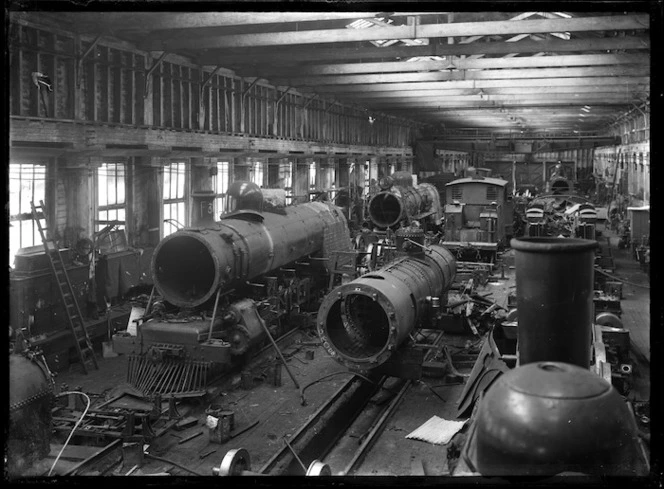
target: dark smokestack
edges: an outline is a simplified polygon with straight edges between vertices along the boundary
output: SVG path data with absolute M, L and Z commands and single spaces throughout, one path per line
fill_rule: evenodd
M 511 246 L 515 251 L 518 322 L 518 352 L 520 365 L 542 361 L 556 361 L 570 363 L 588 369 L 591 358 L 591 330 L 593 319 L 594 250 L 597 245 L 596 241 L 581 239 L 545 237 L 512 239 Z

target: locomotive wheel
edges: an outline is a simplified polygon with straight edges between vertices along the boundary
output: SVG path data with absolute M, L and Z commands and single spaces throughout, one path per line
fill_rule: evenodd
M 243 448 L 238 449 L 233 449 L 227 452 L 218 468 L 213 468 L 213 474 L 220 476 L 231 476 L 242 475 L 243 471 L 251 471 L 250 457 L 249 452 Z
M 314 460 L 310 465 L 306 473 L 306 476 L 331 476 L 332 474 L 329 465 L 322 462 L 318 460 Z

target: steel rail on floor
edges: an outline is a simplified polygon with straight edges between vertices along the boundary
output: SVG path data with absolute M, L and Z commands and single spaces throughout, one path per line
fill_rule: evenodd
M 334 449 L 336 444 L 345 436 L 355 420 L 361 415 L 369 402 L 384 385 L 390 377 L 384 376 L 375 382 L 369 382 L 360 376 L 354 375 L 335 392 L 288 441 L 283 447 L 268 460 L 260 470 L 262 475 L 304 475 L 303 465 L 307 466 L 315 460 L 324 460 Z M 387 423 L 414 382 L 410 380 L 405 380 L 389 404 L 376 414 L 369 430 L 343 470 L 343 475 L 350 475 L 358 468 L 365 456 L 375 444 Z M 441 342 L 444 333 L 440 332 L 431 345 L 436 346 Z M 430 359 L 437 349 L 433 348 L 426 353 L 425 361 Z M 293 450 L 299 454 L 300 462 L 293 454 Z

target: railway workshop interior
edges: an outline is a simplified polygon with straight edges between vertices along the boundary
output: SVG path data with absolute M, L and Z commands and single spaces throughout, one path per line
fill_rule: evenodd
M 232 11 L 46 10 L 7 9 L 8 195 L 9 403 L 4 462 L 6 481 L 51 480 L 80 476 L 262 477 L 423 476 L 451 479 L 528 477 L 551 481 L 596 480 L 615 475 L 649 481 L 661 468 L 652 449 L 650 339 L 651 59 L 661 41 L 662 2 L 604 3 L 601 11 L 526 11 L 526 4 L 513 3 L 523 10 L 433 11 L 273 10 Z

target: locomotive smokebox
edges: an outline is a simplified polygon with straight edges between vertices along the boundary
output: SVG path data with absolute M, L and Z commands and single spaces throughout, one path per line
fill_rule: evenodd
M 627 404 L 611 384 L 587 369 L 560 362 L 539 362 L 518 367 L 499 377 L 487 391 L 479 405 L 474 423 L 469 433 L 469 440 L 464 457 L 476 471 L 487 476 L 551 476 L 565 472 L 593 475 L 641 475 L 636 473 L 643 465 L 635 420 Z
M 515 251 L 518 323 L 518 352 L 520 365 L 542 361 L 554 361 L 570 363 L 588 369 L 591 358 L 591 331 L 593 319 L 593 272 L 595 241 L 580 239 L 540 237 L 512 239 L 511 246 Z
M 338 208 L 322 202 L 315 202 L 286 207 L 281 213 L 257 212 L 244 202 L 243 208 L 221 217 L 219 221 L 205 227 L 183 229 L 165 237 L 156 247 L 152 259 L 152 274 L 156 288 L 165 300 L 178 307 L 196 307 L 211 299 L 219 288 L 223 291 L 244 286 L 246 282 L 298 260 L 308 257 L 326 256 L 329 250 L 344 250 L 350 243 L 347 221 Z M 263 202 L 251 191 L 248 197 L 256 204 Z
M 424 183 L 416 186 L 394 186 L 388 190 L 381 191 L 372 197 L 368 206 L 368 213 L 372 222 L 379 228 L 390 228 L 395 226 L 405 219 L 419 219 L 425 216 L 430 216 L 439 221 L 440 198 L 437 190 L 433 185 Z
M 423 258 L 404 256 L 382 268 L 338 287 L 328 294 L 320 306 L 317 319 L 319 337 L 329 354 L 339 362 L 352 369 L 362 371 L 373 369 L 384 363 L 409 336 L 429 308 L 429 298 L 438 297 L 450 288 L 456 272 L 456 262 L 449 250 L 437 245 L 428 247 Z

